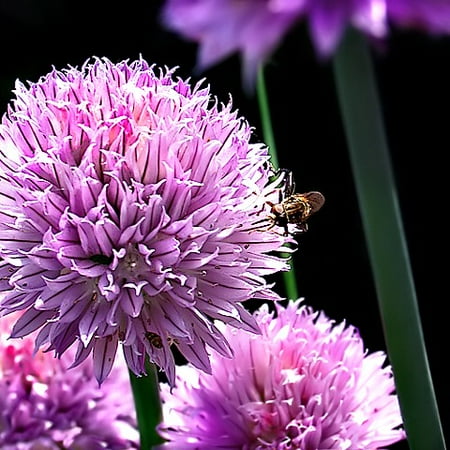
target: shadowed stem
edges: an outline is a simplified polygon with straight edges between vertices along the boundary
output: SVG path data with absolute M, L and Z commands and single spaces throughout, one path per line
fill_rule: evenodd
M 258 72 L 257 83 L 257 95 L 260 113 L 263 134 L 265 143 L 268 147 L 272 165 L 275 169 L 279 168 L 278 160 L 273 131 L 271 121 L 269 105 L 264 76 L 264 69 L 261 67 Z M 294 263 L 292 255 L 290 257 L 290 270 L 282 274 L 285 287 L 286 295 L 288 299 L 298 299 L 298 292 L 295 274 Z M 289 257 L 289 254 L 283 254 L 282 257 Z
M 411 450 L 444 450 L 445 445 L 426 353 L 415 290 L 392 170 L 369 48 L 363 36 L 350 29 L 334 59 L 334 71 L 337 89 L 360 208 L 377 294 L 389 359 L 393 369 L 405 428 Z
M 147 376 L 137 377 L 133 372 L 129 371 L 130 380 L 132 388 L 134 399 L 138 425 L 140 436 L 140 450 L 151 450 L 155 446 L 164 442 L 157 432 L 156 428 L 162 420 L 162 410 L 159 389 L 159 384 L 155 365 L 147 362 L 146 367 Z

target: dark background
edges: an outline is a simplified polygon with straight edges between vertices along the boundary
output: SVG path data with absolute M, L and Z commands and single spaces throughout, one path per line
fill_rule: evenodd
M 342 126 L 337 105 L 331 63 L 318 62 L 303 24 L 287 36 L 282 46 L 272 55 L 267 68 L 267 82 L 280 165 L 294 171 L 298 191 L 319 190 L 326 196 L 326 205 L 310 222 L 310 232 L 299 237 L 299 251 L 294 255 L 300 295 L 306 297 L 307 303 L 339 322 L 343 320 L 358 327 L 369 351 L 385 350 L 383 334 Z M 448 209 L 446 153 L 450 147 L 449 109 L 450 101 L 450 37 L 438 39 L 424 34 L 395 30 L 392 34 L 384 51 L 374 50 L 373 54 L 404 224 L 432 375 L 445 433 L 450 442 L 450 418 L 448 412 L 449 387 L 444 366 L 448 352 L 446 304 L 448 297 L 444 269 L 448 267 L 446 214 Z M 0 40 L 1 44 L 0 105 L 3 114 L 16 79 L 35 81 L 54 67 L 61 69 L 69 64 L 79 66 L 91 56 L 105 56 L 116 62 L 123 59 L 136 59 L 141 55 L 150 62 L 169 67 L 180 66 L 177 74 L 184 78 L 192 76 L 197 47 L 162 28 L 157 20 L 161 1 L 125 2 L 117 6 L 107 2 L 44 0 L 0 0 Z M 241 83 L 239 58 L 234 56 L 204 73 L 213 94 L 226 103 L 231 92 L 235 108 L 255 127 L 256 136 L 262 140 L 256 97 L 245 95 Z M 407 448 L 407 444 L 398 444 L 392 448 Z M 277 288 L 282 291 L 281 279 Z

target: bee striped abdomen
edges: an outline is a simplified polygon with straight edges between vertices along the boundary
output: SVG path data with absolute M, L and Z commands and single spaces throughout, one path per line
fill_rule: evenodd
M 286 199 L 283 203 L 284 212 L 289 223 L 301 223 L 305 221 L 309 217 L 311 213 L 311 209 L 309 204 L 307 200 L 300 194 L 294 194 Z

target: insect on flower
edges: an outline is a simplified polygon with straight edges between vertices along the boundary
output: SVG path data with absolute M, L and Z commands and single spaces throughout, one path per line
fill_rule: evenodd
M 324 204 L 325 198 L 319 191 L 312 191 L 304 193 L 295 193 L 295 181 L 294 183 L 292 172 L 286 169 L 280 169 L 277 174 L 284 175 L 285 182 L 282 191 L 282 197 L 278 203 L 267 202 L 271 208 L 270 214 L 268 218 L 271 223 L 266 230 L 269 230 L 276 226 L 283 227 L 285 231 L 283 235 L 302 233 L 308 230 L 307 221 L 311 215 L 320 210 Z M 289 224 L 294 226 L 289 230 Z

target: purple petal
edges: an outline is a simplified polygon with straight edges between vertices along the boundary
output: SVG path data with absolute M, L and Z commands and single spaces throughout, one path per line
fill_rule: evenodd
M 56 258 L 55 252 L 46 245 L 34 246 L 29 252 L 24 252 L 25 255 L 33 262 L 40 267 L 50 270 L 60 270 L 62 267 L 60 263 Z
M 79 321 L 79 329 L 80 339 L 84 346 L 88 345 L 98 328 L 100 324 L 105 321 L 108 311 L 109 307 L 105 301 L 101 301 L 101 302 L 88 307 L 81 319 Z
M 47 274 L 47 270 L 33 264 L 29 264 L 17 270 L 10 278 L 10 283 L 16 287 L 24 291 L 33 291 L 44 288 L 46 286 L 45 282 L 42 278 L 44 274 Z
M 11 338 L 18 338 L 23 337 L 33 332 L 45 324 L 49 320 L 55 317 L 55 311 L 41 311 L 31 308 L 26 311 L 22 315 L 17 321 L 13 327 L 11 334 Z
M 0 244 L 3 250 L 4 249 L 12 251 L 19 250 L 30 250 L 34 245 L 38 245 L 41 243 L 41 239 L 38 233 L 34 231 L 30 231 L 9 229 L 0 229 Z
M 55 291 L 48 289 L 43 290 L 37 299 L 35 303 L 36 309 L 43 310 L 52 310 L 59 309 L 62 304 L 73 303 L 80 297 L 80 286 L 73 284 L 68 284 L 60 289 L 59 291 Z
M 137 317 L 141 312 L 142 307 L 144 302 L 143 295 L 137 295 L 136 290 L 131 288 L 124 288 L 120 296 L 120 305 L 124 313 L 132 317 Z
M 446 0 L 429 0 L 425 1 L 419 0 L 396 0 L 387 2 L 387 10 L 389 18 L 395 23 L 401 26 L 418 28 L 433 34 L 450 34 L 450 3 Z
M 12 311 L 27 308 L 34 304 L 40 292 L 27 292 L 12 290 L 0 293 L 0 307 L 6 309 L 4 310 Z
M 112 369 L 117 348 L 118 343 L 117 336 L 108 336 L 106 337 L 100 338 L 95 342 L 93 351 L 94 365 L 94 373 L 97 380 L 100 385 L 104 381 Z
M 317 0 L 310 12 L 309 22 L 311 35 L 319 54 L 326 57 L 330 56 L 334 51 L 340 39 L 349 18 L 349 14 L 348 7 L 345 2 L 330 2 L 327 0 Z

